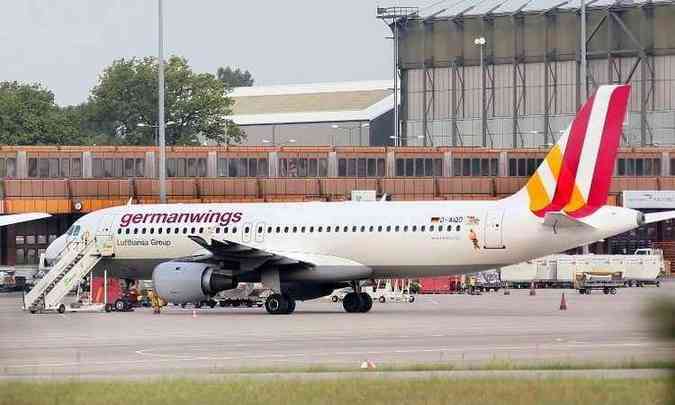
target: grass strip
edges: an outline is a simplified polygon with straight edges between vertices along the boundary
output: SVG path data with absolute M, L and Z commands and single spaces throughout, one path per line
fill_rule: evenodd
M 352 379 L 309 381 L 294 380 L 266 381 L 242 378 L 237 380 L 203 381 L 196 379 L 171 379 L 142 382 L 97 381 L 31 382 L 0 382 L 0 405 L 102 405 L 133 404 L 137 405 L 210 404 L 264 405 L 285 404 L 388 405 L 402 403 L 410 405 L 500 403 L 529 405 L 564 404 L 648 404 L 652 405 L 669 404 L 673 393 L 673 379 L 627 380 L 586 379 L 498 380 L 452 380 L 437 378 L 422 380 L 368 379 Z

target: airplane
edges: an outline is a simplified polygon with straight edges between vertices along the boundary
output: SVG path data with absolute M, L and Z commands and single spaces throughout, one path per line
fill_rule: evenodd
M 241 282 L 261 282 L 273 291 L 264 306 L 269 314 L 289 314 L 295 311 L 296 300 L 307 300 L 329 295 L 334 289 L 351 286 L 353 290 L 343 298 L 343 309 L 350 313 L 366 313 L 372 308 L 372 298 L 360 290 L 360 281 L 368 279 L 405 278 L 473 273 L 496 268 L 563 251 L 623 233 L 644 224 L 674 218 L 675 211 L 650 214 L 606 204 L 630 90 L 630 85 L 604 85 L 583 105 L 572 122 L 522 189 L 513 195 L 500 200 L 478 201 L 350 202 L 163 204 L 129 205 L 99 210 L 79 218 L 66 233 L 55 241 L 47 252 L 53 261 L 70 245 L 97 240 L 107 252 L 94 267 L 107 269 L 109 275 L 130 279 L 152 279 L 157 293 L 166 301 L 176 303 L 201 302 L 221 291 L 234 288 Z

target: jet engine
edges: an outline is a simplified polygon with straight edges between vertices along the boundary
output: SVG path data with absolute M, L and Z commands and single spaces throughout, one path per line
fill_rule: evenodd
M 222 274 L 216 272 L 214 267 L 210 265 L 202 263 L 186 262 L 165 262 L 156 266 L 153 271 L 153 284 L 156 291 L 165 301 L 175 303 L 200 302 L 221 291 L 236 288 L 238 282 L 235 278 Z

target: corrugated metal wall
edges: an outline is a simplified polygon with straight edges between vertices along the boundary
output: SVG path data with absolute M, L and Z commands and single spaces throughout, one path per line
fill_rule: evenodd
M 468 16 L 460 19 L 444 18 L 425 23 L 418 20 L 409 21 L 401 31 L 399 64 L 402 76 L 402 126 L 408 145 L 445 145 L 503 147 L 538 147 L 553 141 L 568 124 L 584 98 L 577 59 L 578 27 L 579 20 L 573 10 L 554 10 L 547 14 L 542 12 L 512 15 Z M 675 5 L 660 4 L 650 7 L 628 6 L 590 9 L 588 20 L 588 69 L 589 93 L 599 84 L 630 82 L 632 86 L 629 117 L 626 123 L 624 145 L 675 144 L 675 9 Z M 480 123 L 481 77 L 479 50 L 472 40 L 483 35 L 487 41 L 484 58 L 486 95 L 487 141 L 484 146 Z

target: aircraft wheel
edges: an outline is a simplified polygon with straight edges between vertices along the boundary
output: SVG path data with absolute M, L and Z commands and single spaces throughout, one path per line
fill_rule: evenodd
M 105 304 L 104 308 L 105 312 L 112 312 L 113 308 L 112 304 L 108 303 L 106 304 Z
M 610 292 L 609 288 L 605 288 L 603 291 L 605 295 L 608 295 Z
M 286 299 L 287 303 L 287 309 L 285 313 L 286 314 L 291 314 L 295 311 L 296 305 L 296 301 L 291 297 L 285 294 L 282 296 Z
M 361 299 L 361 307 L 359 312 L 363 313 L 367 313 L 368 312 L 372 309 L 373 301 L 369 294 L 367 293 L 363 293 L 363 291 L 360 295 Z
M 217 302 L 213 300 L 212 300 L 208 302 L 208 304 L 210 308 L 214 308 L 217 304 Z
M 226 306 L 226 302 L 224 301 L 219 301 L 219 305 L 220 307 L 224 307 Z
M 408 301 L 409 303 L 413 303 L 415 301 L 415 297 L 411 295 L 410 297 L 409 295 Z
M 201 301 L 196 303 L 195 302 L 194 307 L 198 309 L 202 307 L 202 303 Z
M 656 283 L 656 287 L 660 287 L 661 285 L 660 281 L 657 281 Z
M 117 299 L 114 304 L 114 307 L 116 311 L 120 312 L 124 312 L 126 309 L 126 305 L 123 299 Z
M 337 303 L 339 300 L 339 298 L 335 295 L 334 294 L 331 298 L 331 300 L 333 303 Z
M 58 312 L 58 313 L 62 314 L 65 313 L 66 309 L 65 305 L 64 304 L 60 304 L 57 310 Z
M 350 291 L 343 299 L 343 307 L 346 312 L 351 313 L 355 313 L 359 312 L 362 306 L 361 301 L 361 297 L 356 293 Z
M 289 304 L 287 300 L 280 294 L 274 294 L 270 295 L 266 300 L 265 307 L 268 313 L 276 315 L 281 314 L 286 314 L 288 310 L 288 306 Z
M 380 296 L 378 300 L 380 303 L 384 303 L 386 302 L 386 298 L 384 296 Z
M 610 290 L 610 294 L 615 295 L 616 295 L 617 291 L 617 289 L 615 288 L 611 288 Z

